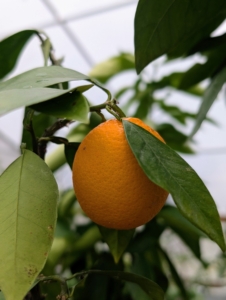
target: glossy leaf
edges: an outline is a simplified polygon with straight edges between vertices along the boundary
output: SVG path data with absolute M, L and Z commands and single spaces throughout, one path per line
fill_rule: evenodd
M 94 67 L 89 74 L 89 76 L 93 77 L 100 81 L 100 82 L 105 83 L 112 77 L 117 74 L 123 71 L 129 70 L 135 68 L 134 57 L 134 56 L 128 53 L 123 53 L 118 56 L 114 57 L 111 58 L 106 61 L 102 62 Z
M 198 175 L 178 154 L 165 144 L 160 141 L 154 136 L 142 128 L 130 122 L 123 120 L 123 123 L 127 140 L 138 162 L 149 179 L 169 192 L 172 196 L 179 210 L 185 217 L 209 236 L 213 240 L 218 244 L 224 252 L 226 248 L 224 238 L 218 212 L 214 201 L 206 187 Z
M 88 80 L 89 77 L 83 74 L 76 71 L 58 66 L 52 66 L 48 67 L 39 67 L 23 73 L 12 78 L 4 82 L 0 82 L 0 90 L 23 89 L 31 89 L 43 87 L 47 87 L 55 84 L 60 83 L 71 81 L 84 80 Z
M 0 42 L 0 67 L 1 65 L 0 72 L 0 79 L 1 79 L 7 75 L 8 73 L 12 71 L 16 64 L 18 58 L 25 45 L 32 36 L 32 35 L 37 34 L 37 30 L 24 30 L 10 36 L 6 38 Z
M 159 221 L 160 220 L 163 221 L 165 225 L 172 229 L 184 242 L 191 250 L 198 259 L 201 259 L 200 246 L 199 242 L 201 237 L 205 237 L 205 235 L 191 223 L 180 213 L 176 207 L 165 205 L 158 215 L 157 217 Z
M 190 49 L 203 38 L 208 36 L 225 18 L 226 11 L 225 0 L 213 0 L 209 1 L 201 0 L 188 1 L 174 0 L 161 0 L 157 1 L 151 0 L 139 0 L 135 18 L 135 59 L 137 72 L 140 73 L 145 66 L 155 59 L 164 54 L 171 53 L 181 55 Z
M 24 150 L 23 155 L 13 162 L 0 178 L 0 281 L 0 285 L 7 300 L 22 299 L 31 286 L 42 269 L 48 256 L 52 244 L 56 220 L 56 211 L 58 195 L 58 190 L 56 182 L 51 172 L 44 162 L 39 157 L 28 150 Z
M 154 282 L 145 277 L 137 275 L 132 273 L 119 271 L 105 271 L 95 270 L 91 270 L 86 272 L 88 273 L 86 274 L 92 274 L 109 276 L 115 279 L 121 280 L 137 284 L 142 289 L 145 291 L 151 300 L 164 300 L 164 293 L 162 289 Z
M 126 249 L 133 236 L 135 231 L 134 229 L 130 230 L 117 230 L 106 228 L 102 226 L 98 226 L 102 236 L 103 236 L 104 240 L 108 245 L 111 253 L 112 253 L 115 263 L 118 263 L 122 255 Z
M 8 113 L 8 112 L 23 106 L 30 106 L 34 104 L 55 98 L 61 96 L 70 92 L 72 90 L 64 90 L 45 88 L 32 88 L 30 89 L 16 89 L 6 90 L 0 91 L 0 115 L 2 115 Z
M 64 151 L 67 162 L 72 170 L 72 167 L 75 155 L 77 151 L 80 144 L 81 143 L 76 142 L 72 142 L 67 144 L 66 145 L 65 143 L 64 148 L 65 146 Z
M 209 110 L 215 100 L 223 85 L 226 81 L 226 69 L 225 67 L 222 71 L 215 76 L 209 86 L 206 90 L 204 94 L 202 102 L 198 112 L 194 127 L 190 135 L 189 134 L 189 139 L 193 137 L 200 127 L 203 121 L 204 121 Z
M 65 118 L 79 121 L 84 123 L 88 123 L 89 121 L 88 116 L 89 110 L 89 106 L 88 102 L 86 98 L 82 93 L 76 91 L 76 90 L 71 93 L 69 93 L 65 94 L 55 99 L 33 105 L 32 108 L 33 109 L 40 112 L 59 118 Z

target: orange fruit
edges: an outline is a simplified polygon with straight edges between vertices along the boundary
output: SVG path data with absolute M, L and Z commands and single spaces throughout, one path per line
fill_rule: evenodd
M 83 210 L 91 220 L 98 224 L 108 228 L 125 230 L 134 228 L 144 224 L 151 220 L 162 208 L 168 195 L 166 191 L 152 182 L 146 175 L 138 163 L 126 139 L 122 122 L 115 119 L 104 122 L 92 130 L 84 139 L 77 150 L 73 164 L 73 181 L 75 193 L 80 204 Z M 154 130 L 137 118 L 125 118 L 125 119 L 142 127 L 164 142 L 161 136 Z

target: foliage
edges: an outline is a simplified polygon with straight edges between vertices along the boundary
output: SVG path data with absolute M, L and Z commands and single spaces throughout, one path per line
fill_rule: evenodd
M 10 79 L 0 81 L 0 116 L 19 107 L 26 107 L 24 118 L 22 155 L 10 165 L 0 177 L 0 288 L 0 299 L 43 299 L 42 294 L 46 294 L 45 299 L 104 299 L 149 299 L 158 300 L 171 298 L 172 286 L 176 286 L 180 299 L 194 299 L 189 283 L 185 282 L 178 272 L 169 252 L 162 246 L 161 238 L 169 228 L 175 233 L 205 267 L 206 263 L 202 258 L 200 248 L 200 239 L 208 237 L 218 244 L 221 249 L 225 252 L 225 243 L 218 213 L 214 201 L 202 181 L 190 166 L 175 152 L 192 153 L 191 141 L 193 136 L 199 129 L 204 120 L 208 120 L 207 113 L 225 82 L 226 43 L 225 34 L 214 38 L 211 34 L 224 21 L 226 14 L 226 6 L 223 0 L 170 1 L 166 0 L 153 1 L 139 0 L 135 18 L 135 60 L 131 54 L 123 53 L 93 68 L 89 77 L 71 69 L 63 68 L 53 54 L 50 38 L 43 32 L 27 30 L 16 33 L 0 42 L 0 78 L 4 79 L 14 68 L 26 43 L 33 35 L 38 37 L 41 43 L 44 60 L 44 66 L 26 72 Z M 122 113 L 112 95 L 102 84 L 114 79 L 120 72 L 130 72 L 136 69 L 139 74 L 150 62 L 165 54 L 164 65 L 171 63 L 173 59 L 183 59 L 198 53 L 206 58 L 206 63 L 195 65 L 185 72 L 174 72 L 159 79 L 152 80 L 143 73 L 137 76 L 134 83 L 117 91 L 115 95 L 117 100 L 124 99 L 123 110 L 128 111 L 134 106 L 133 115 L 150 123 L 156 107 L 169 118 L 169 123 L 151 123 L 166 140 L 167 145 L 161 143 L 150 134 L 133 124 L 123 121 L 127 140 L 141 167 L 150 179 L 170 192 L 178 208 L 167 205 L 154 219 L 141 228 L 130 231 L 117 231 L 99 227 L 84 216 L 76 200 L 73 190 L 60 191 L 60 195 L 53 175 L 64 164 L 72 165 L 73 158 L 83 137 L 103 120 L 103 109 L 107 110 L 117 118 L 121 119 Z M 201 103 L 197 114 L 185 111 L 156 96 L 157 92 L 166 90 L 179 91 L 197 97 Z M 105 103 L 92 106 L 83 93 L 94 86 L 101 88 L 107 94 Z M 62 144 L 52 157 L 45 160 L 46 148 L 49 142 Z M 54 135 L 58 130 L 78 120 L 66 138 Z M 192 131 L 188 136 L 179 128 L 187 126 L 187 119 L 193 120 L 194 126 Z M 70 81 L 87 81 L 86 85 L 79 85 L 75 88 L 69 88 Z M 207 79 L 209 83 L 206 91 L 200 84 Z

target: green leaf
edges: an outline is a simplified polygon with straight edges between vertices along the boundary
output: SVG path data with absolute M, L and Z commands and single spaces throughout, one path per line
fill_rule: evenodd
M 51 125 L 56 122 L 56 118 L 51 116 L 46 115 L 41 113 L 34 113 L 32 117 L 32 124 L 34 132 L 36 137 L 41 137 L 45 130 L 46 129 Z M 31 126 L 30 121 L 30 115 L 33 111 L 29 108 L 25 108 L 24 119 L 24 125 L 22 137 L 22 142 L 26 144 L 26 149 L 31 150 L 33 150 L 32 138 L 30 133 L 27 129 Z
M 221 34 L 223 35 L 213 37 L 209 37 L 200 41 L 199 43 L 195 45 L 195 47 L 190 50 L 188 54 L 189 55 L 195 54 L 197 52 L 203 53 L 216 48 L 222 45 L 225 45 L 226 39 L 226 34 Z
M 76 142 L 72 142 L 67 144 L 66 145 L 65 143 L 64 148 L 65 146 L 64 151 L 67 162 L 69 165 L 71 169 L 72 169 L 74 158 L 80 144 L 81 143 Z
M 60 200 L 58 204 L 58 218 L 62 219 L 66 219 L 71 216 L 73 215 L 74 217 L 74 213 L 72 212 L 72 208 L 76 201 L 76 199 L 75 194 L 73 189 L 69 189 L 71 190 L 66 191 L 61 195 Z
M 158 243 L 153 243 L 153 241 L 149 248 L 146 247 L 144 253 L 133 253 L 133 260 L 132 264 L 129 268 L 129 271 L 138 275 L 140 275 L 150 279 L 159 284 L 164 291 L 166 291 L 168 287 L 168 282 L 167 278 L 162 269 L 160 257 L 158 249 Z M 136 285 L 127 282 L 126 285 L 133 299 L 145 300 L 150 299 L 144 291 L 140 289 L 138 285 Z M 151 240 L 151 236 L 149 232 L 149 240 Z
M 73 251 L 79 251 L 83 252 L 93 247 L 93 246 L 97 241 L 101 240 L 101 235 L 96 225 L 93 225 L 86 230 L 76 242 L 73 247 Z
M 175 267 L 171 261 L 168 255 L 164 250 L 159 247 L 159 249 L 164 257 L 168 265 L 172 276 L 175 282 L 179 289 L 184 300 L 189 300 L 190 298 L 187 291 L 185 287 L 182 279 L 179 275 Z
M 164 300 L 164 293 L 162 289 L 154 282 L 142 276 L 137 275 L 132 273 L 120 271 L 108 271 L 94 270 L 90 270 L 85 273 L 87 274 L 93 274 L 109 276 L 115 279 L 121 280 L 137 284 L 141 289 L 145 291 L 151 300 Z
M 48 67 L 39 67 L 23 73 L 8 80 L 0 83 L 0 90 L 23 89 L 31 89 L 35 88 L 46 87 L 56 84 L 71 81 L 83 80 L 87 80 L 90 78 L 83 74 L 76 71 L 58 66 L 52 66 Z
M 22 299 L 33 283 L 44 265 L 49 253 L 53 239 L 56 221 L 56 211 L 58 195 L 58 190 L 56 182 L 51 172 L 44 162 L 36 155 L 28 150 L 24 150 L 23 155 L 13 162 L 0 178 L 0 245 L 0 285 L 7 300 Z
M 187 71 L 184 74 L 179 85 L 179 89 L 185 89 L 185 90 L 199 83 L 207 78 L 212 77 L 214 76 L 217 71 L 218 73 L 219 69 L 221 69 L 224 64 L 226 58 L 225 54 L 226 50 L 226 43 L 214 49 L 207 55 L 207 62 L 203 64 L 196 64 L 193 66 Z
M 16 64 L 18 58 L 23 48 L 28 41 L 31 37 L 32 35 L 37 34 L 37 30 L 24 30 L 6 38 L 0 42 L 0 79 L 1 79 L 7 75 L 8 73 L 12 71 Z
M 100 81 L 100 82 L 105 83 L 112 77 L 117 74 L 123 71 L 129 70 L 135 68 L 134 57 L 134 56 L 128 53 L 122 53 L 118 56 L 116 56 L 98 64 L 90 71 L 89 76 L 93 77 Z
M 62 96 L 55 99 L 40 103 L 32 106 L 32 110 L 33 109 L 40 112 L 60 118 L 66 118 L 79 121 L 84 123 L 88 123 L 89 121 L 88 117 L 89 109 L 89 105 L 87 100 L 85 96 L 84 97 L 82 93 L 76 91 L 76 90 L 71 92 L 73 93 L 69 93 L 62 95 Z
M 112 253 L 115 263 L 118 263 L 122 255 L 126 249 L 129 243 L 133 237 L 135 231 L 134 229 L 130 230 L 117 230 L 106 228 L 102 226 L 98 226 L 101 234 L 103 236 L 104 240 L 108 245 L 111 253 Z
M 177 0 L 161 0 L 157 1 L 151 0 L 139 0 L 135 18 L 135 59 L 137 72 L 140 73 L 145 66 L 155 59 L 164 54 L 176 52 L 177 55 L 181 55 L 192 47 L 203 38 L 207 37 L 225 18 L 226 11 L 225 0 L 212 0 L 208 1 L 202 0 L 185 1 Z
M 190 249 L 199 260 L 201 259 L 200 247 L 199 243 L 201 237 L 205 237 L 205 235 L 191 223 L 185 218 L 181 214 L 176 207 L 165 205 L 158 215 L 157 218 L 161 220 L 161 224 L 163 219 L 165 225 L 169 226 L 173 231 L 179 235 L 179 236 Z
M 213 103 L 221 89 L 223 85 L 226 81 L 226 68 L 225 68 L 215 76 L 209 86 L 206 90 L 204 94 L 202 102 L 198 112 L 194 127 L 190 135 L 189 136 L 189 140 L 193 137 L 200 127 L 202 123 L 205 119 L 208 112 Z
M 168 146 L 172 148 L 176 151 L 182 152 L 183 153 L 187 153 L 189 154 L 194 153 L 194 152 L 190 146 L 186 143 L 188 138 L 186 135 L 176 129 L 172 124 L 166 123 L 162 123 L 156 127 L 156 131 L 161 135 L 166 142 Z
M 178 154 L 165 144 L 160 141 L 152 134 L 140 127 L 123 119 L 123 123 L 127 140 L 138 162 L 150 180 L 169 192 L 172 196 L 179 210 L 185 217 L 209 236 L 214 241 L 218 244 L 224 252 L 226 248 L 219 216 L 215 203 L 211 195 L 202 181 L 196 173 Z
M 44 59 L 44 64 L 46 67 L 48 62 L 49 56 L 49 54 L 52 46 L 49 38 L 46 39 L 46 41 L 45 39 L 41 45 L 42 50 Z
M 17 108 L 25 106 L 30 106 L 34 104 L 55 98 L 65 94 L 67 94 L 72 90 L 64 90 L 45 88 L 33 88 L 29 89 L 18 89 L 6 90 L 0 91 L 0 116 L 9 112 Z
M 182 111 L 179 107 L 174 105 L 170 105 L 166 104 L 164 100 L 161 100 L 157 101 L 157 103 L 164 112 L 169 114 L 172 117 L 185 126 L 187 118 L 191 118 L 194 119 L 196 118 L 196 114 L 192 113 L 189 113 L 185 111 Z
M 2 292 L 0 290 L 0 300 L 5 300 L 5 298 Z

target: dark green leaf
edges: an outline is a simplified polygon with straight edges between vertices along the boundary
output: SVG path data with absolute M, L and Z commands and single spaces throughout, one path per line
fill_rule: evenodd
M 162 289 L 154 282 L 142 276 L 137 275 L 132 273 L 119 271 L 105 271 L 95 270 L 91 270 L 86 272 L 88 274 L 95 274 L 109 276 L 115 279 L 126 281 L 137 284 L 142 289 L 145 291 L 151 300 L 163 300 L 164 298 L 164 293 Z
M 83 80 L 88 80 L 89 77 L 76 71 L 58 66 L 52 66 L 48 67 L 39 67 L 23 73 L 8 80 L 0 83 L 0 90 L 23 89 L 30 89 L 51 86 L 55 84 L 72 81 Z
M 80 144 L 81 143 L 76 142 L 72 142 L 67 144 L 66 145 L 65 143 L 64 148 L 65 146 L 64 151 L 67 162 L 72 170 L 72 167 L 75 155 L 77 151 Z
M 213 103 L 221 89 L 223 85 L 226 81 L 226 69 L 225 67 L 222 71 L 215 76 L 209 86 L 206 90 L 204 94 L 202 102 L 198 112 L 194 128 L 189 136 L 189 140 L 193 137 L 200 127 L 202 123 L 205 119 L 208 112 Z
M 110 285 L 109 279 L 110 278 L 103 275 L 102 276 L 98 274 L 99 275 L 90 275 L 80 281 L 76 286 L 74 290 L 74 293 L 73 300 L 88 300 L 86 299 L 93 300 L 107 300 L 109 295 L 108 296 L 108 291 L 110 288 L 109 283 Z
M 123 119 L 123 124 L 128 142 L 138 162 L 148 177 L 152 181 L 166 190 L 171 194 L 178 208 L 183 215 L 196 226 L 206 233 L 209 237 L 217 243 L 224 252 L 226 248 L 224 238 L 218 212 L 214 201 L 206 187 L 202 181 L 196 173 L 178 154 L 147 131 L 140 127 Z
M 217 48 L 222 45 L 226 43 L 226 34 L 224 34 L 219 36 L 213 37 L 209 37 L 200 41 L 200 43 L 196 44 L 195 47 L 190 50 L 188 54 L 191 55 L 197 53 L 195 52 L 199 52 L 201 53 L 206 52 L 213 49 Z
M 147 246 L 143 253 L 136 254 L 138 253 L 133 253 L 133 260 L 132 264 L 129 268 L 129 271 L 138 275 L 140 275 L 150 279 L 159 284 L 164 291 L 166 291 L 168 286 L 168 281 L 162 269 L 158 248 L 157 243 L 152 243 L 147 249 Z M 150 299 L 144 291 L 140 289 L 138 285 L 136 285 L 127 282 L 126 285 L 129 289 L 131 295 L 134 300 L 139 299 L 145 300 Z M 148 236 L 150 241 L 151 237 L 149 232 Z M 142 242 L 142 240 L 139 241 Z
M 110 250 L 113 256 L 115 263 L 118 263 L 122 255 L 126 249 L 134 234 L 135 229 L 129 230 L 116 230 L 107 228 L 100 226 L 98 226 L 102 236 L 103 236 L 104 241 L 108 244 Z
M 207 55 L 207 62 L 203 64 L 196 64 L 186 72 L 184 74 L 181 80 L 179 87 L 179 89 L 185 89 L 185 90 L 193 86 L 210 77 L 213 77 L 222 67 L 226 61 L 226 43 L 214 49 Z
M 98 80 L 103 83 L 107 82 L 110 78 L 119 73 L 123 71 L 129 70 L 135 68 L 134 57 L 134 56 L 128 53 L 123 53 L 118 56 L 110 58 L 110 59 L 99 64 L 94 67 L 89 74 L 89 76 L 96 78 Z
M 0 234 L 0 285 L 7 299 L 22 299 L 33 283 L 46 262 L 52 243 L 56 223 L 57 213 L 58 187 L 55 180 L 51 172 L 42 159 L 29 150 L 24 150 L 23 155 L 13 162 L 5 172 L 0 177 Z
M 164 54 L 171 53 L 178 55 L 181 55 L 192 47 L 203 38 L 206 38 L 225 18 L 226 11 L 225 0 L 204 1 L 196 0 L 191 1 L 171 0 L 161 0 L 157 1 L 143 0 L 139 0 L 135 18 L 135 59 L 137 72 L 140 73 L 145 66 L 155 59 Z
M 168 281 L 165 274 L 162 266 L 162 262 L 160 254 L 158 249 L 159 247 L 159 238 L 162 233 L 166 228 L 165 226 L 157 222 L 155 217 L 146 225 L 144 230 L 140 232 L 137 232 L 135 236 L 131 242 L 127 251 L 131 253 L 133 258 L 132 263 L 129 267 L 129 271 L 146 277 L 154 281 L 161 286 L 161 287 L 166 292 L 168 285 Z M 139 297 L 136 298 L 139 299 Z
M 8 73 L 12 71 L 16 64 L 18 58 L 23 48 L 28 41 L 31 37 L 32 35 L 37 34 L 37 30 L 26 30 L 17 33 L 9 37 L 8 37 L 0 42 L 0 79 L 1 79 L 7 75 Z
M 179 289 L 184 300 L 189 300 L 190 298 L 187 291 L 185 287 L 182 279 L 178 273 L 175 267 L 171 261 L 167 253 L 160 248 L 161 250 L 161 252 L 165 259 L 168 265 L 172 276 Z
M 31 106 L 34 110 L 50 115 L 60 118 L 65 118 L 79 121 L 84 123 L 88 123 L 89 119 L 88 120 L 89 107 L 88 102 L 86 98 L 82 93 L 76 91 L 76 90 L 71 93 L 69 93 L 65 94 L 60 97 L 58 97 L 49 101 L 44 102 Z
M 191 250 L 198 259 L 201 259 L 200 247 L 199 242 L 200 242 L 200 238 L 205 236 L 202 232 L 185 218 L 181 214 L 176 207 L 165 205 L 158 215 L 158 217 L 157 215 L 158 220 L 163 220 L 165 225 L 169 226 L 172 230 L 180 236 L 180 237 Z

